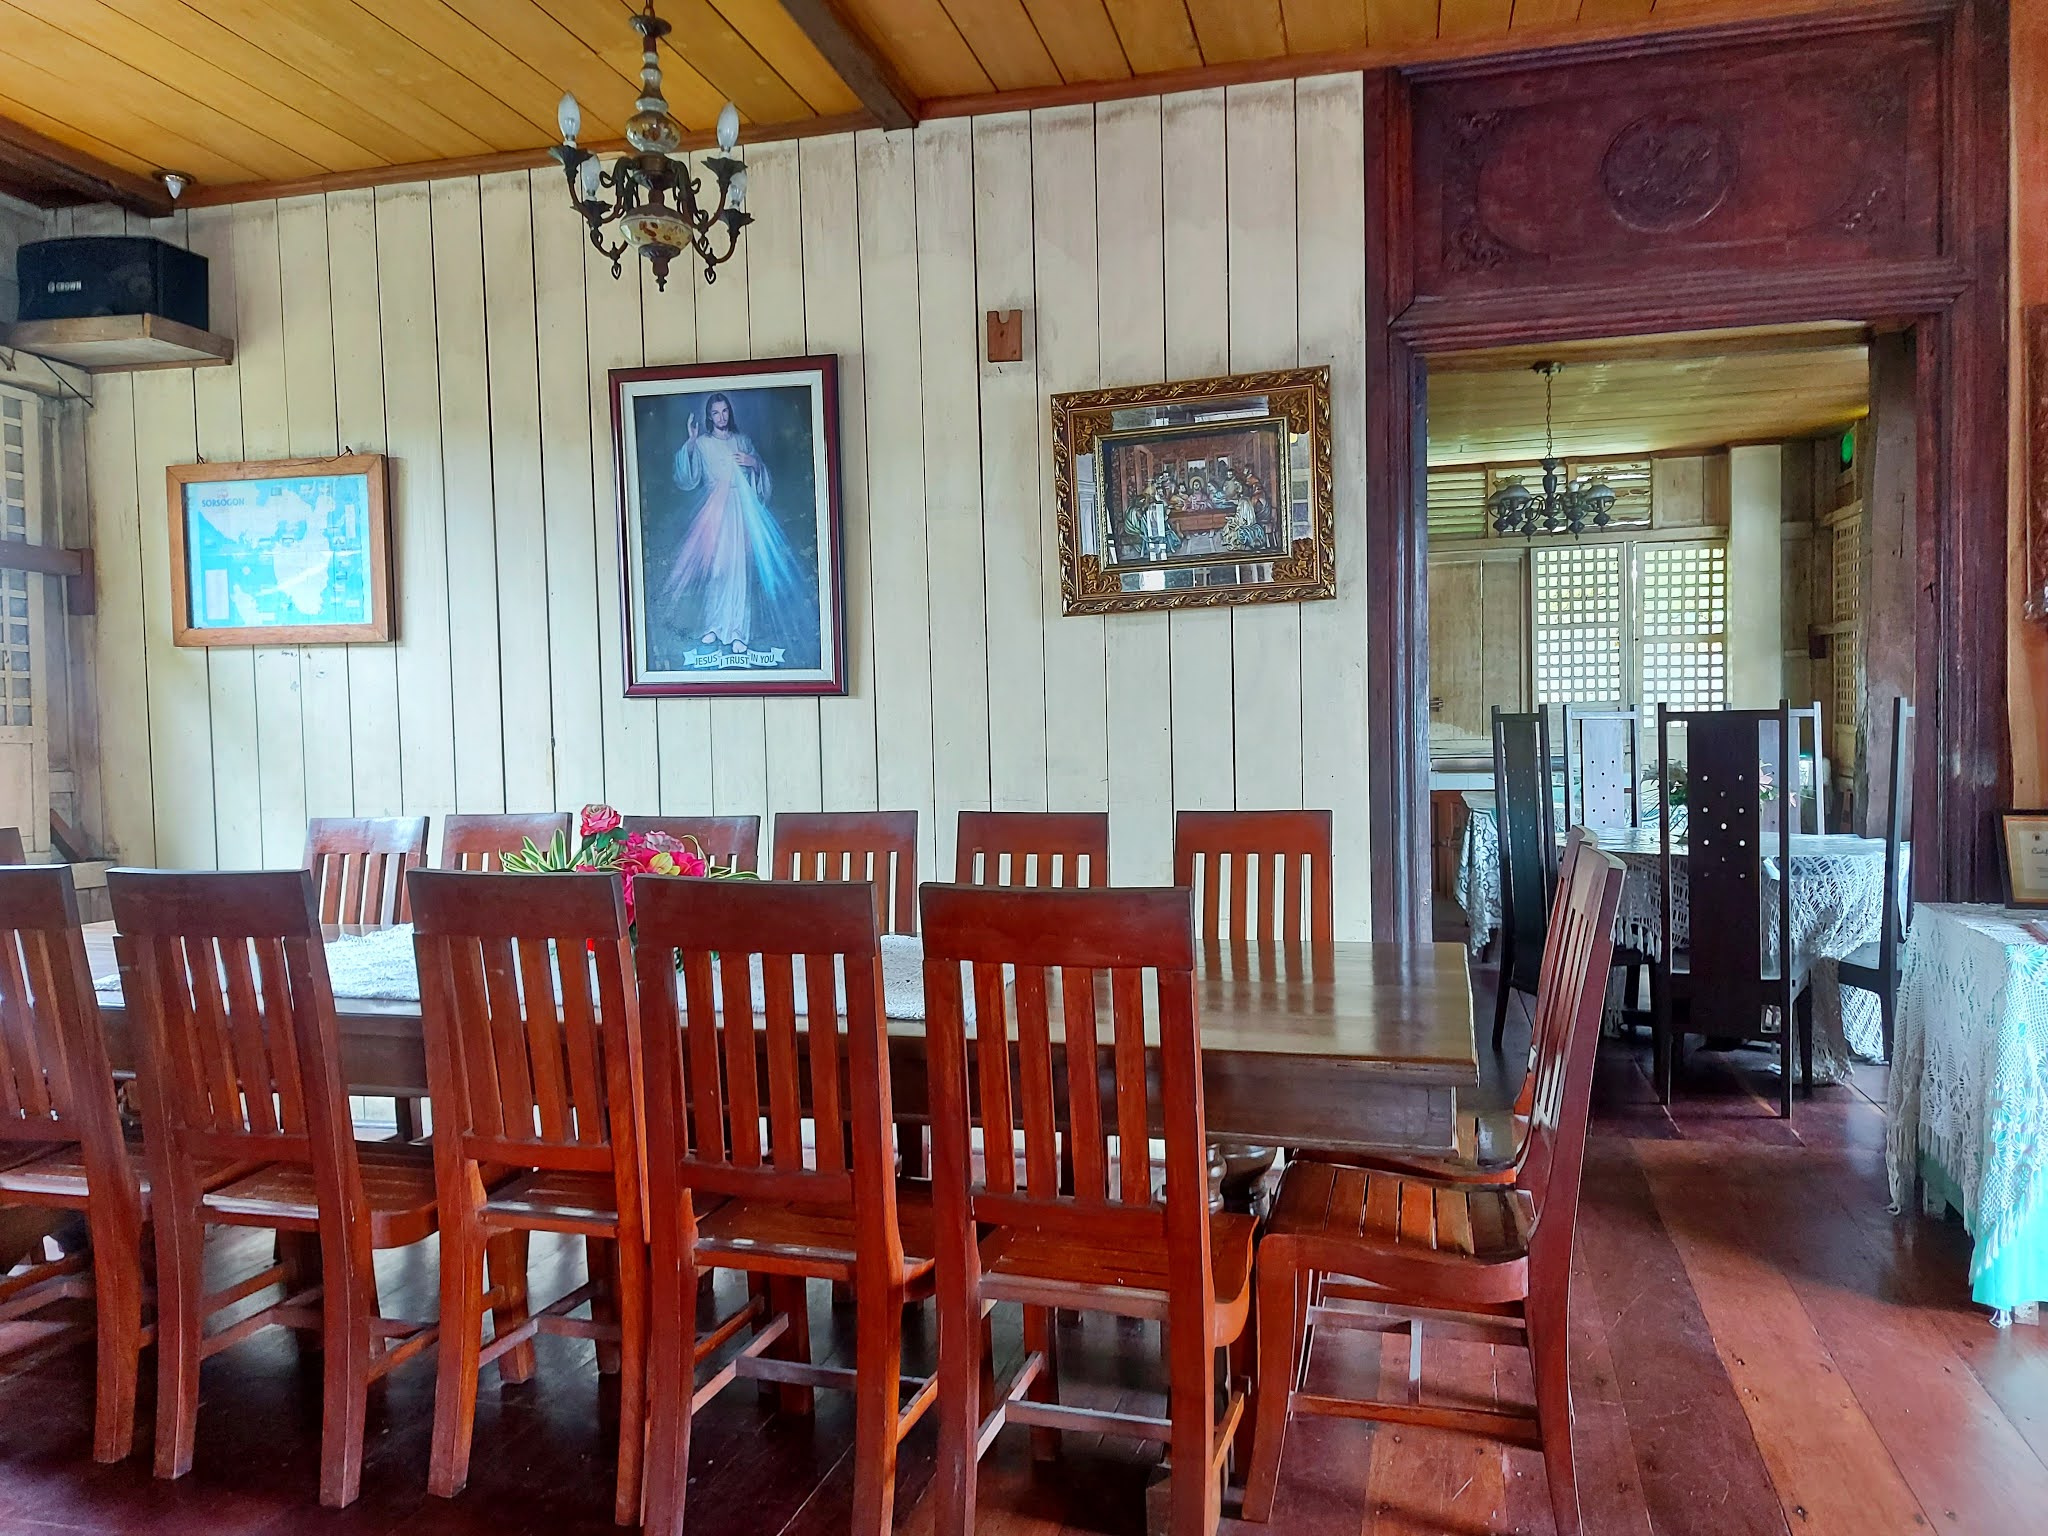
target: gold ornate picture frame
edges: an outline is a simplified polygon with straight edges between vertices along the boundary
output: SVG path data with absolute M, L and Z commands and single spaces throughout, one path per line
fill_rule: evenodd
M 1055 395 L 1052 400 L 1056 507 L 1065 615 L 1078 615 L 1332 598 L 1335 594 L 1335 521 L 1331 466 L 1330 369 L 1321 367 Z

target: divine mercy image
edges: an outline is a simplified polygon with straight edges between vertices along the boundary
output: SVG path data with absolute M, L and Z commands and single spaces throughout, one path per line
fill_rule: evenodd
M 700 680 L 735 692 L 751 683 L 816 681 L 836 670 L 835 543 L 820 435 L 822 416 L 818 381 L 792 372 L 768 377 L 735 373 L 629 384 L 631 447 L 626 519 L 632 585 L 634 684 L 686 688 Z

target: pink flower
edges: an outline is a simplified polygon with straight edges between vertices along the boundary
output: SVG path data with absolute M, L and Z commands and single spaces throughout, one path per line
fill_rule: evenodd
M 598 803 L 584 806 L 580 819 L 580 836 L 586 838 L 618 829 L 622 824 L 622 815 L 607 804 Z

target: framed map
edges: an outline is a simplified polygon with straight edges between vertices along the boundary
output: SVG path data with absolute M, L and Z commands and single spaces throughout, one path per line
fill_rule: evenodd
M 174 643 L 183 646 L 301 645 L 391 640 L 392 622 L 386 461 L 380 454 L 358 454 L 332 458 L 171 466 L 168 471 Z

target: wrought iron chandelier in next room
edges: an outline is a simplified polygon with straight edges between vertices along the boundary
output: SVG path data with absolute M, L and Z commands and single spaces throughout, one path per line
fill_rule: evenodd
M 663 290 L 672 260 L 690 249 L 703 262 L 706 282 L 716 281 L 716 268 L 734 255 L 742 229 L 753 220 L 744 210 L 747 177 L 744 162 L 737 157 L 739 122 L 736 106 L 728 100 L 719 115 L 716 132 L 718 152 L 699 162 L 716 179 L 719 195 L 716 208 L 701 207 L 702 181 L 679 154 L 684 132 L 669 112 L 662 91 L 657 46 L 672 26 L 654 14 L 654 0 L 646 0 L 646 8 L 629 22 L 642 41 L 641 93 L 624 132 L 631 150 L 604 168 L 597 153 L 577 147 L 582 112 L 572 92 L 561 97 L 558 122 L 564 140 L 549 151 L 563 165 L 574 208 L 586 220 L 592 245 L 611 262 L 613 277 L 621 277 L 626 250 L 636 247 Z M 616 223 L 624 238 L 608 245 L 604 229 Z M 726 231 L 722 250 L 712 232 L 720 225 Z
M 1555 455 L 1552 422 L 1552 381 L 1563 365 L 1553 362 L 1534 363 L 1532 370 L 1544 376 L 1546 448 L 1542 463 L 1542 494 L 1533 493 L 1518 475 L 1509 477 L 1486 501 L 1497 536 L 1508 537 L 1567 532 L 1580 535 L 1588 525 L 1598 529 L 1607 527 L 1617 495 L 1604 478 L 1597 475 L 1584 483 L 1571 483 L 1567 469 Z

